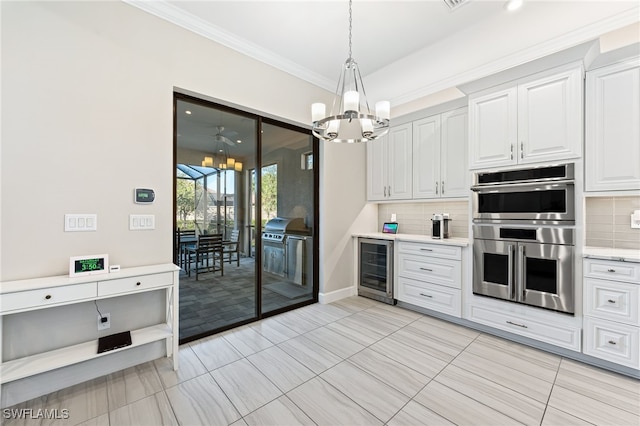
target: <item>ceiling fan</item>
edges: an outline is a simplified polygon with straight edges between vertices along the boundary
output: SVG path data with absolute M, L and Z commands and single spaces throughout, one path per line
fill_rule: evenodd
M 213 137 L 213 142 L 220 142 L 225 143 L 231 146 L 235 146 L 237 144 L 229 137 L 235 137 L 238 133 L 234 131 L 230 131 L 224 132 L 224 126 L 216 126 L 216 133 Z

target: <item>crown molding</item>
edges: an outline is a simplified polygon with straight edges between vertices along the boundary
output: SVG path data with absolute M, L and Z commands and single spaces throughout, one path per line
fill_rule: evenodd
M 232 33 L 212 24 L 169 3 L 164 0 L 147 1 L 143 0 L 120 0 L 125 3 L 165 20 L 190 31 L 229 48 L 308 82 L 329 91 L 333 91 L 335 82 L 313 71 L 244 39 L 239 37 Z
M 453 87 L 458 87 L 474 81 L 527 63 L 571 48 L 583 43 L 597 40 L 601 35 L 621 28 L 639 22 L 640 12 L 640 6 L 634 8 L 614 16 L 607 18 L 564 35 L 538 44 L 472 69 L 436 82 L 393 98 L 390 101 L 392 105 L 399 105 L 413 101 Z

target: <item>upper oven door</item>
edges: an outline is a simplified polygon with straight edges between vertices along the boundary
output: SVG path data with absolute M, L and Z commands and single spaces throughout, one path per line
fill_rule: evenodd
M 472 187 L 473 217 L 476 222 L 488 222 L 506 220 L 530 220 L 553 221 L 575 221 L 574 188 L 574 182 L 570 181 L 544 184 L 538 183 L 531 183 L 496 185 L 487 187 L 479 186 Z

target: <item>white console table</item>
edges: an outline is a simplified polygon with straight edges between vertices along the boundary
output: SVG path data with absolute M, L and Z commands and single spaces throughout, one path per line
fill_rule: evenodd
M 0 282 L 0 385 L 48 371 L 126 350 L 153 342 L 165 340 L 167 357 L 172 357 L 174 370 L 178 370 L 178 343 L 179 339 L 178 318 L 178 268 L 172 263 L 123 269 L 118 272 L 72 278 L 65 276 L 58 276 L 14 281 Z M 106 352 L 98 353 L 98 339 L 92 340 L 4 362 L 2 349 L 3 317 L 9 315 L 48 308 L 165 289 L 166 295 L 166 312 L 165 321 L 159 324 L 139 329 L 131 330 L 132 345 Z

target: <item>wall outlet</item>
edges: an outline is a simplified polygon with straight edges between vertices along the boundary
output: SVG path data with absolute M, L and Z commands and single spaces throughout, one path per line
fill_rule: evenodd
M 397 214 L 393 213 L 392 212 L 390 221 L 392 222 L 396 222 L 396 215 Z
M 103 330 L 109 329 L 111 325 L 110 320 L 110 313 L 105 313 L 101 315 L 97 314 L 97 325 L 98 331 Z M 103 322 L 103 318 L 106 318 L 106 321 Z

